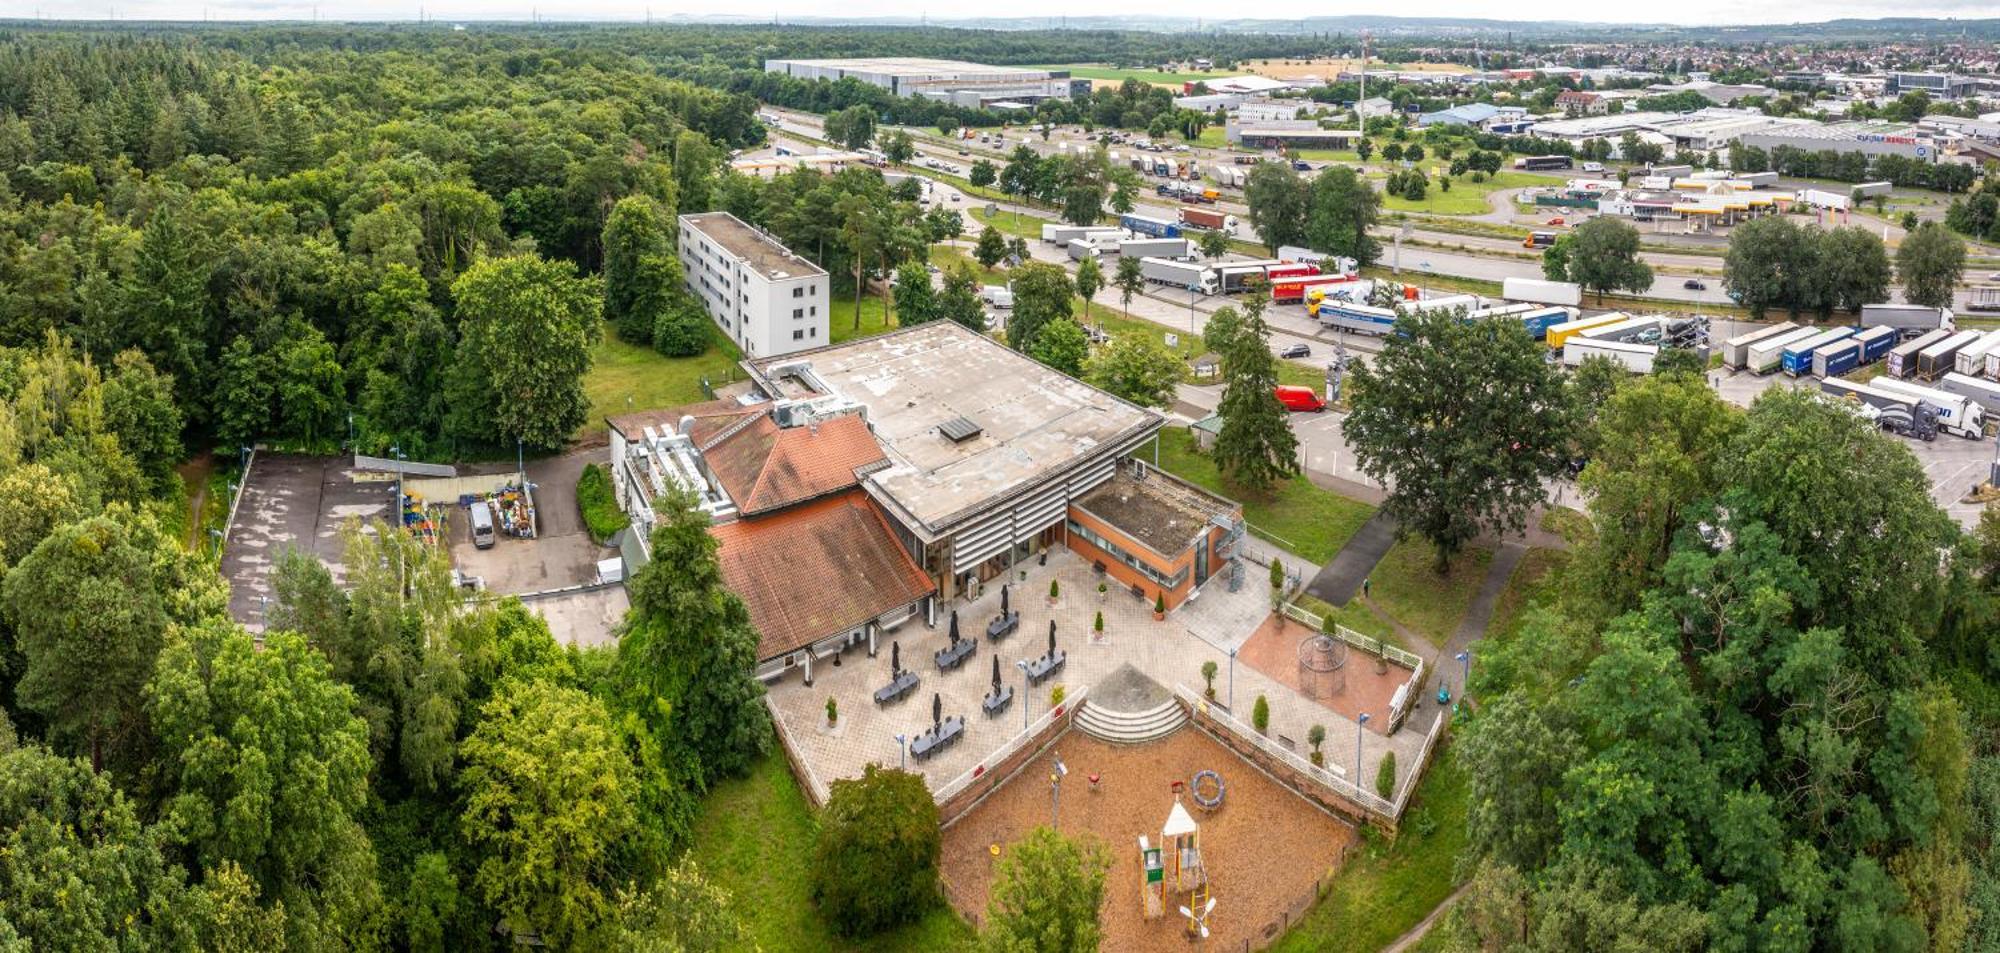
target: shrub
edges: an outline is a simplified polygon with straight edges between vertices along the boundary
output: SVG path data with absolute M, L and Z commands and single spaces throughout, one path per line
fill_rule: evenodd
M 1219 666 L 1214 660 L 1203 661 L 1200 670 L 1206 684 L 1206 694 L 1212 698 L 1214 694 L 1214 680 L 1218 672 Z
M 583 519 L 593 538 L 601 544 L 630 524 L 630 518 L 616 503 L 608 472 L 596 463 L 585 465 L 577 483 L 576 494 Z
M 1309 729 L 1307 735 L 1307 740 L 1315 755 L 1318 755 L 1326 736 L 1326 728 L 1320 724 L 1312 724 Z
M 1164 600 L 1164 595 L 1161 591 L 1156 597 L 1153 609 L 1156 614 L 1164 614 L 1166 610 L 1166 606 Z
M 1050 694 L 1050 706 L 1053 708 L 1061 705 L 1066 697 L 1066 690 L 1064 686 L 1059 684 L 1053 687 Z
M 1104 617 L 1102 611 L 1100 610 L 1095 613 L 1093 627 L 1095 632 L 1100 633 L 1104 632 Z
M 835 930 L 847 937 L 866 937 L 921 917 L 939 900 L 937 869 L 941 848 L 938 810 L 923 779 L 918 775 L 870 764 L 861 778 L 834 780 L 821 820 L 811 869 L 813 900 Z
M 1385 753 L 1379 764 L 1375 782 L 1376 793 L 1385 800 L 1392 800 L 1395 789 L 1396 763 L 1394 750 Z
M 657 351 L 669 357 L 687 357 L 702 354 L 708 348 L 711 323 L 700 305 L 684 294 L 676 297 L 659 310 L 653 331 L 652 344 Z
M 1282 564 L 1278 559 L 1274 558 L 1270 561 L 1269 572 L 1270 585 L 1272 589 L 1281 589 L 1284 583 L 1284 576 Z
M 828 725 L 837 723 L 837 704 L 835 698 L 830 696 L 827 700 L 825 708 Z
M 1051 579 L 1048 592 L 1048 598 L 1055 601 L 1059 596 L 1059 582 L 1055 579 Z
M 1254 702 L 1252 716 L 1253 726 L 1260 733 L 1265 733 L 1268 728 L 1270 716 L 1269 704 L 1265 695 L 1259 694 Z

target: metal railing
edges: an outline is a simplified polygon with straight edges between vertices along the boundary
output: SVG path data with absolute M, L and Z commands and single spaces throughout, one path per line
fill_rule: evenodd
M 1173 692 L 1197 713 L 1198 718 L 1206 718 L 1229 731 L 1232 735 L 1325 787 L 1337 796 L 1393 821 L 1397 817 L 1399 805 L 1363 789 L 1335 769 L 1313 764 L 1310 760 L 1280 745 L 1215 706 L 1207 704 L 1205 698 L 1177 683 Z
M 1419 669 L 1424 663 L 1422 658 L 1406 650 L 1337 624 L 1330 630 L 1326 630 L 1324 618 L 1299 607 L 1295 603 L 1285 602 L 1282 610 L 1286 616 L 1332 635 L 1349 644 L 1368 652 L 1384 657 L 1408 668 Z
M 990 766 L 997 766 L 1018 753 L 1059 719 L 1072 718 L 1083 705 L 1087 690 L 1080 689 L 1071 694 L 1067 693 L 1062 703 L 1034 719 L 1026 729 L 1014 735 L 973 767 L 934 790 L 933 800 L 942 805 L 991 773 Z M 1019 697 L 1016 702 L 1022 704 L 1030 704 L 1028 697 Z
M 218 559 L 226 552 L 229 539 L 236 521 L 241 501 L 248 487 L 250 474 L 256 460 L 257 450 L 253 446 L 246 455 L 242 473 L 238 475 L 217 549 Z M 200 515 L 196 514 L 195 521 L 200 522 Z
M 1414 763 L 1399 780 L 1394 803 L 1394 816 L 1399 818 L 1407 806 L 1419 781 L 1427 769 L 1432 752 L 1450 718 L 1449 711 L 1440 713 L 1427 735 Z

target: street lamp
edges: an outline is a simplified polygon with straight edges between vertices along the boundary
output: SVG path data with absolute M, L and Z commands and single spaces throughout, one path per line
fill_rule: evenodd
M 1363 729 L 1370 719 L 1370 715 L 1366 712 L 1358 715 L 1357 726 L 1356 755 L 1354 763 L 1355 768 L 1354 781 L 1357 791 L 1361 790 L 1363 741 Z
M 899 770 L 906 770 L 907 766 L 907 735 L 899 733 L 893 736 L 899 745 L 900 754 L 899 765 Z
M 392 454 L 397 463 L 397 496 L 394 506 L 394 521 L 399 530 L 403 525 L 404 499 L 404 477 L 402 463 L 404 456 L 398 443 L 390 448 Z
M 1455 658 L 1462 663 L 1462 679 L 1460 696 L 1462 700 L 1469 691 L 1469 662 L 1471 654 L 1469 650 L 1456 653 Z
M 1016 662 L 1016 666 L 1022 671 L 1024 680 L 1023 689 L 1021 700 L 1023 715 L 1023 728 L 1024 732 L 1029 728 L 1029 698 L 1031 690 L 1028 671 L 1030 663 L 1024 659 Z
M 1230 663 L 1228 692 L 1229 702 L 1229 709 L 1233 715 L 1234 710 L 1233 697 L 1233 677 L 1234 669 L 1237 653 L 1237 648 L 1232 646 L 1229 652 Z

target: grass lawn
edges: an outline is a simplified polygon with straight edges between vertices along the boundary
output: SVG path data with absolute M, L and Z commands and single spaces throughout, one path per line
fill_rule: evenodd
M 1343 607 L 1336 607 L 1317 598 L 1301 592 L 1294 601 L 1301 608 L 1319 615 L 1347 628 L 1390 644 L 1408 649 L 1396 634 L 1392 625 L 1375 611 L 1356 598 Z
M 1206 126 L 1202 131 L 1191 143 L 1200 146 L 1217 149 L 1222 149 L 1228 146 L 1225 128 L 1220 126 Z
M 773 752 L 757 763 L 746 777 L 723 782 L 706 796 L 689 854 L 709 880 L 729 891 L 731 911 L 741 920 L 757 949 L 790 953 L 857 950 L 898 951 L 967 950 L 974 944 L 973 930 L 942 903 L 920 921 L 886 935 L 849 943 L 834 936 L 811 902 L 809 872 L 816 826 L 811 807 L 790 773 L 782 754 Z
M 1066 69 L 1073 78 L 1121 82 L 1128 79 L 1134 79 L 1145 83 L 1178 85 L 1189 82 L 1198 82 L 1230 76 L 1235 74 L 1216 72 L 1166 72 L 1142 68 L 1116 68 L 1105 66 L 1054 64 L 1025 68 L 1038 69 Z
M 883 300 L 879 293 L 872 292 L 861 301 L 859 327 L 856 326 L 854 297 L 850 294 L 829 297 L 829 335 L 833 344 L 882 333 L 895 327 L 893 320 L 885 312 Z
M 1395 544 L 1371 573 L 1371 599 L 1393 618 L 1431 639 L 1434 645 L 1444 645 L 1464 616 L 1492 558 L 1492 550 L 1473 547 L 1464 548 L 1453 559 L 1449 573 L 1441 578 L 1433 572 L 1434 549 L 1428 542 L 1413 536 Z
M 1336 876 L 1324 897 L 1308 912 L 1304 920 L 1270 947 L 1282 953 L 1370 953 L 1381 949 L 1415 925 L 1455 889 L 1456 861 L 1466 842 L 1465 819 L 1468 790 L 1466 773 L 1456 764 L 1453 750 L 1447 746 L 1437 752 L 1433 766 L 1420 783 L 1413 802 L 1403 817 L 1401 833 L 1392 841 L 1365 829 L 1363 841 Z
M 705 377 L 715 386 L 743 377 L 737 362 L 741 355 L 730 342 L 713 333 L 711 347 L 700 356 L 672 359 L 648 347 L 640 347 L 619 340 L 613 330 L 607 325 L 598 344 L 592 350 L 592 367 L 583 382 L 591 407 L 581 433 L 596 433 L 605 430 L 604 417 L 631 412 L 664 408 L 705 400 L 699 382 Z
M 1569 552 L 1536 547 L 1529 550 L 1522 558 L 1496 602 L 1487 630 L 1489 636 L 1501 639 L 1510 638 L 1524 613 L 1536 604 L 1545 604 L 1554 598 L 1554 586 L 1560 575 L 1559 570 L 1569 562 Z
M 1040 241 L 1042 226 L 1054 221 L 1029 215 L 1018 215 L 1012 211 L 1001 210 L 989 217 L 983 208 L 967 209 L 967 221 L 978 227 L 968 226 L 968 237 L 977 240 L 980 229 L 989 225 L 1001 231 L 1003 235 L 1024 237 L 1030 241 Z
M 1355 150 L 1299 149 L 1298 154 L 1299 158 L 1311 162 L 1325 162 L 1332 161 L 1353 164 L 1360 163 L 1361 159 Z
M 1434 174 L 1425 199 L 1413 202 L 1396 195 L 1384 195 L 1383 207 L 1391 211 L 1422 212 L 1444 215 L 1468 215 L 1483 214 L 1489 210 L 1487 196 L 1493 191 L 1539 185 L 1550 185 L 1559 181 L 1545 176 L 1502 170 L 1480 182 L 1473 182 L 1469 176 L 1454 178 L 1451 190 L 1447 192 L 1438 188 L 1438 180 Z M 1428 171 L 1438 164 L 1450 165 L 1430 157 L 1417 164 Z
M 1168 472 L 1214 492 L 1242 501 L 1247 521 L 1262 533 L 1313 564 L 1324 565 L 1373 513 L 1373 508 L 1320 488 L 1301 476 L 1286 480 L 1263 492 L 1253 492 L 1225 480 L 1210 457 L 1197 450 L 1190 429 L 1170 426 L 1160 432 L 1160 463 Z
M 990 269 L 983 267 L 964 250 L 948 246 L 933 246 L 929 252 L 929 263 L 947 272 L 962 265 L 970 267 L 982 285 L 1006 285 L 1008 280 L 1006 272 L 998 268 Z

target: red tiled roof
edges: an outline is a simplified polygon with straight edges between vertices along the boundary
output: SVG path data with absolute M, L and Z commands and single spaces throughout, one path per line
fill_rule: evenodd
M 859 415 L 847 414 L 826 419 L 814 425 L 781 428 L 768 415 L 732 433 L 703 452 L 710 469 L 742 513 L 748 516 L 769 512 L 859 485 L 856 470 L 887 459 L 864 421 Z
M 609 426 L 630 439 L 637 439 L 647 426 L 678 428 L 683 416 L 694 417 L 692 438 L 697 446 L 705 445 L 733 425 L 751 417 L 767 414 L 768 404 L 743 405 L 732 399 L 718 399 L 669 409 L 638 412 L 606 418 Z
M 854 490 L 765 517 L 719 524 L 710 529 L 719 542 L 719 564 L 725 584 L 744 601 L 759 635 L 758 660 L 775 658 L 846 631 L 932 593 L 934 585 L 897 542 L 887 522 L 864 493 Z

